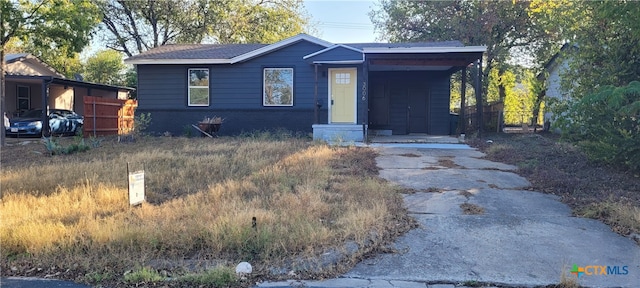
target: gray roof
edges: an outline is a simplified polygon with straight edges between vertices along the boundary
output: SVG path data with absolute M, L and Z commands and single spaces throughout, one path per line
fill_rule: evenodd
M 138 55 L 133 56 L 127 59 L 127 61 L 136 60 L 151 60 L 174 59 L 230 59 L 253 51 L 263 47 L 268 46 L 268 44 L 170 44 L 154 48 Z M 465 47 L 460 41 L 444 41 L 442 42 L 424 42 L 402 43 L 357 43 L 343 44 L 357 49 L 370 48 L 401 48 L 424 47 Z
M 465 47 L 460 41 L 442 41 L 440 42 L 414 42 L 392 43 L 354 43 L 342 44 L 344 45 L 359 49 L 368 48 L 404 48 L 427 47 Z
M 161 59 L 229 59 L 253 51 L 262 47 L 267 46 L 267 44 L 170 44 L 154 48 L 138 55 L 133 56 L 127 59 L 128 60 Z
M 6 63 L 9 63 L 17 60 L 21 58 L 26 57 L 30 54 L 27 53 L 17 53 L 13 54 L 5 54 L 5 59 Z

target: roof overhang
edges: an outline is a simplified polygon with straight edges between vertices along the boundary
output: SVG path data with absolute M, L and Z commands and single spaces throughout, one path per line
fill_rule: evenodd
M 17 75 L 11 75 L 9 74 L 5 76 L 7 80 L 22 81 L 27 81 L 31 82 L 36 81 L 46 81 L 52 84 L 66 85 L 74 87 L 81 87 L 99 89 L 113 91 L 119 91 L 123 90 L 130 91 L 135 91 L 135 88 L 121 86 L 117 86 L 95 83 L 79 81 L 49 76 L 39 76 Z
M 338 48 L 344 48 L 358 53 L 362 53 L 363 51 L 359 49 L 355 48 L 342 44 L 336 44 L 329 47 L 305 56 L 302 58 L 305 60 L 312 57 L 322 54 L 335 49 Z
M 165 65 L 180 64 L 232 64 L 231 59 L 135 59 L 131 60 L 125 60 L 124 63 L 133 65 L 144 64 L 149 64 L 160 65 L 167 64 Z
M 346 60 L 328 61 L 324 61 L 320 60 L 322 61 L 313 61 L 312 64 L 325 64 L 329 65 L 333 64 L 337 65 L 342 64 L 360 64 L 364 63 L 364 60 Z
M 305 34 L 300 34 L 283 40 L 243 54 L 227 59 L 150 59 L 128 59 L 124 60 L 125 63 L 134 65 L 145 64 L 156 64 L 154 65 L 163 64 L 233 64 L 251 59 L 271 52 L 296 43 L 302 41 L 306 41 L 326 48 L 334 45 L 334 44 L 312 36 Z
M 448 53 L 482 53 L 486 52 L 487 48 L 486 46 L 465 46 L 461 47 L 409 47 L 391 48 L 387 47 L 383 48 L 363 48 L 362 51 L 366 54 L 425 54 Z

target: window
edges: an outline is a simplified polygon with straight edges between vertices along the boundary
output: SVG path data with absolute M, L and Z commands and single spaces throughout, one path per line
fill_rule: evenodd
M 30 109 L 30 87 L 26 86 L 17 86 L 17 104 L 18 102 L 17 109 L 19 111 L 25 111 Z
M 265 68 L 263 75 L 263 106 L 293 106 L 293 68 Z
M 336 72 L 335 77 L 336 84 L 350 84 L 350 73 L 337 73 Z
M 188 88 L 188 106 L 209 106 L 209 70 L 205 68 L 198 68 L 196 69 L 189 69 L 188 72 L 189 81 Z

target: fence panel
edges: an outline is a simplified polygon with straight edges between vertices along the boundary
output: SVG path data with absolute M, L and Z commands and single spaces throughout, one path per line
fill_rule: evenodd
M 134 115 L 137 104 L 137 100 L 126 100 L 114 99 L 90 96 L 84 96 L 84 117 L 83 134 L 87 136 L 122 135 L 130 133 L 133 129 L 134 125 Z

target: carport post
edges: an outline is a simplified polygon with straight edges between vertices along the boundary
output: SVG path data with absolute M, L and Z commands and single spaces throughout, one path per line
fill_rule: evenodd
M 46 80 L 48 79 L 42 79 L 41 91 L 42 99 L 42 111 L 43 111 L 41 116 L 42 126 L 42 136 L 45 137 L 49 137 L 50 135 L 50 131 L 48 117 L 49 112 L 48 101 L 49 96 L 48 89 L 48 85 L 52 80 L 53 79 Z
M 461 70 L 462 75 L 461 80 L 461 103 L 460 105 L 461 107 L 459 115 L 460 115 L 459 121 L 461 121 L 461 129 L 460 133 L 462 134 L 466 134 L 466 122 L 465 118 L 466 98 L 466 83 L 467 73 L 466 66 Z
M 478 138 L 482 138 L 483 122 L 483 111 L 482 84 L 481 86 L 482 80 L 482 57 L 477 62 L 477 66 L 476 89 L 475 87 L 476 94 L 476 107 L 478 127 Z

